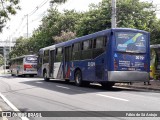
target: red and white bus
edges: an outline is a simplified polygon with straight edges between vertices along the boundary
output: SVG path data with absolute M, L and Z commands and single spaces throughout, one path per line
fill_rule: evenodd
M 32 76 L 37 75 L 37 56 L 35 55 L 26 55 L 18 57 L 17 57 L 10 60 L 10 69 L 12 77 L 14 75 L 18 76 L 23 75 L 21 76 L 29 75 L 30 77 L 34 77 Z

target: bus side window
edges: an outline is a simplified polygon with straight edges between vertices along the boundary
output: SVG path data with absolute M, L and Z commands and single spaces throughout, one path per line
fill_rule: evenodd
M 73 46 L 73 51 L 75 51 L 75 52 L 80 50 L 80 43 L 75 43 Z
M 63 51 L 62 47 L 60 47 L 56 49 L 56 57 L 55 62 L 61 62 L 63 57 L 62 55 Z
M 87 50 L 91 48 L 90 42 L 91 41 L 87 40 L 83 42 L 82 43 L 82 50 Z
M 104 52 L 105 50 L 105 49 L 107 42 L 106 36 L 100 36 L 102 37 L 98 37 L 93 40 L 93 58 L 97 57 L 98 56 Z
M 105 36 L 103 41 L 104 47 L 106 47 L 108 43 L 108 36 Z
M 99 37 L 97 38 L 96 39 L 96 48 L 103 48 L 105 45 L 105 41 L 104 43 L 105 39 L 104 37 Z
M 81 58 L 82 60 L 87 59 L 92 59 L 92 40 L 90 39 L 91 40 L 86 40 L 82 42 L 82 51 Z
M 48 63 L 49 61 L 49 50 L 45 50 L 47 51 L 44 51 L 43 62 L 44 63 Z
M 37 62 L 40 64 L 42 64 L 42 56 L 43 55 L 39 54 L 37 60 L 38 58 Z
M 72 51 L 72 60 L 80 60 L 81 58 L 81 46 L 80 42 L 73 44 Z

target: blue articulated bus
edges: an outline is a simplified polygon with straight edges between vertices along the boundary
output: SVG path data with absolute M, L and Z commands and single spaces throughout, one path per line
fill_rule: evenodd
M 112 87 L 115 83 L 124 82 L 145 82 L 149 80 L 150 64 L 150 54 L 149 47 L 150 35 L 148 32 L 140 30 L 128 28 L 116 28 L 112 29 L 108 29 L 91 34 L 77 38 L 64 42 L 47 47 L 43 48 L 39 50 L 38 65 L 38 75 L 42 77 L 47 81 L 51 79 L 64 79 L 67 81 L 75 81 L 76 86 L 80 86 L 94 82 L 100 83 L 103 87 Z

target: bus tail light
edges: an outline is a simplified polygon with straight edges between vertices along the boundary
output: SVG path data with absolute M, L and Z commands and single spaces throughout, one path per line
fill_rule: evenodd
M 117 70 L 118 69 L 118 65 L 115 59 L 114 62 L 114 70 Z
M 24 70 L 26 70 L 26 68 L 31 68 L 33 67 L 29 64 L 24 64 Z
M 145 62 L 144 65 L 144 69 L 147 71 L 148 66 Z

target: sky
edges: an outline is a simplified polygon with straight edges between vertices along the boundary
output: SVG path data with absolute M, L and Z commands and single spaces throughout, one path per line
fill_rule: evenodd
M 31 35 L 34 29 L 35 30 L 41 23 L 41 18 L 48 12 L 46 12 L 49 7 L 49 1 L 51 0 L 20 0 L 20 4 L 21 10 L 17 12 L 18 13 L 14 16 L 11 16 L 11 20 L 7 22 L 7 24 L 5 28 L 3 30 L 2 34 L 0 34 L 0 41 L 4 41 L 9 39 L 21 36 L 26 36 L 27 32 L 27 19 L 26 15 L 28 14 L 28 27 L 29 35 Z M 59 10 L 62 11 L 67 8 L 68 9 L 76 9 L 76 11 L 86 11 L 88 7 L 89 4 L 92 3 L 98 4 L 101 0 L 68 0 L 65 4 L 61 5 L 60 4 Z M 37 10 L 33 15 L 32 13 L 37 9 Z M 37 8 L 38 6 L 38 10 Z
M 11 20 L 7 22 L 6 26 L 3 30 L 3 31 L 0 35 L 0 41 L 8 41 L 20 36 L 26 36 L 27 30 L 27 19 L 26 15 L 28 14 L 28 27 L 29 35 L 31 35 L 34 30 L 41 24 L 41 18 L 48 12 L 46 12 L 49 7 L 49 1 L 51 0 L 20 0 L 20 2 L 21 10 L 17 12 L 18 13 L 14 16 L 11 16 Z M 98 4 L 98 3 L 102 1 L 103 0 L 68 0 L 65 4 L 61 5 L 60 4 L 59 10 L 62 11 L 64 10 L 62 9 L 74 9 L 77 11 L 84 11 L 88 10 L 88 5 L 92 3 Z M 150 2 L 153 1 L 153 5 L 154 4 L 158 6 L 160 10 L 160 0 L 140 0 L 142 1 L 146 1 Z M 157 12 L 157 17 L 160 18 L 160 11 L 158 14 Z

